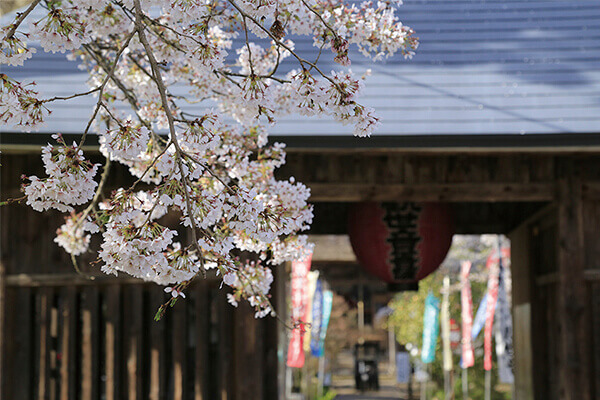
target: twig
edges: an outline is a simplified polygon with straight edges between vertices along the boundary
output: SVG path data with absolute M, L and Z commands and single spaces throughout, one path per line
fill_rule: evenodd
M 23 12 L 18 14 L 19 15 L 17 19 L 11 26 L 11 28 L 6 35 L 5 38 L 6 39 L 12 38 L 16 30 L 25 19 L 33 10 L 40 2 L 42 0 L 34 0 L 27 9 Z
M 54 101 L 59 100 L 69 100 L 74 98 L 88 95 L 96 92 L 102 89 L 99 85 L 98 87 L 97 87 L 86 92 L 74 94 L 69 96 L 57 96 L 47 99 L 41 100 L 40 103 L 45 103 Z
M 237 5 L 233 0 L 228 0 L 229 3 L 244 17 L 248 18 L 253 22 L 262 30 L 276 43 L 287 50 L 297 59 L 300 64 L 302 68 L 306 70 L 304 64 L 308 64 L 309 66 L 313 68 L 324 78 L 334 85 L 340 93 L 345 94 L 345 93 L 338 83 L 331 78 L 325 74 L 319 69 L 317 65 L 307 60 L 300 57 L 288 46 L 276 37 L 267 29 L 259 23 L 256 19 L 251 16 L 247 14 L 241 9 Z
M 133 37 L 136 31 L 132 31 L 126 39 L 123 45 L 116 54 L 114 62 L 100 86 L 99 89 L 100 93 L 99 93 L 97 102 L 93 113 L 89 120 L 81 138 L 78 148 L 82 147 L 85 141 L 88 132 L 93 122 L 97 115 L 101 105 L 102 101 L 103 92 L 105 87 L 109 80 L 114 74 L 119 60 L 121 55 L 128 45 L 130 41 Z

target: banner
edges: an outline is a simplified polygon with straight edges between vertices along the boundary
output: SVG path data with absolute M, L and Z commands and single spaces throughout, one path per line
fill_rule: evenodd
M 487 307 L 487 300 L 488 296 L 486 291 L 486 293 L 480 302 L 477 312 L 473 321 L 473 324 L 471 332 L 471 339 L 472 341 L 476 339 L 485 324 Z
M 435 351 L 439 327 L 438 317 L 440 308 L 439 307 L 439 300 L 431 293 L 429 293 L 425 301 L 424 319 L 423 328 L 422 350 L 421 359 L 423 363 L 427 364 L 433 362 L 435 358 Z
M 303 339 L 305 330 L 302 319 L 304 317 L 307 300 L 308 273 L 310 269 L 312 256 L 308 256 L 305 260 L 292 262 L 291 281 L 291 317 L 295 324 L 300 323 L 299 327 L 295 328 L 292 332 L 288 349 L 287 366 L 291 367 L 300 368 L 304 365 L 305 358 L 303 347 Z
M 305 360 L 305 356 L 303 348 L 303 333 L 304 335 L 303 329 L 297 328 L 292 330 L 291 336 L 288 348 L 287 366 L 294 368 L 302 368 L 304 364 Z
M 513 330 L 511 313 L 510 309 L 510 305 L 508 301 L 506 279 L 506 269 L 500 261 L 499 268 L 499 276 L 498 297 L 496 311 L 496 333 L 495 337 L 496 341 L 496 352 L 498 363 L 498 370 L 500 382 L 512 384 L 514 382 L 513 367 L 513 348 L 512 344 Z
M 473 323 L 472 316 L 472 305 L 471 288 L 469 280 L 469 275 L 471 267 L 471 262 L 467 261 L 461 264 L 461 304 L 462 308 L 461 312 L 462 328 L 462 360 L 461 364 L 462 368 L 468 368 L 474 365 L 474 356 L 472 344 L 472 339 L 471 335 Z
M 333 298 L 333 292 L 329 290 L 323 291 L 323 313 L 321 327 L 320 332 L 319 349 L 316 357 L 323 357 L 324 353 L 324 345 L 328 326 L 331 314 Z
M 310 335 L 310 350 L 312 355 L 319 358 L 320 346 L 319 347 L 320 340 L 320 334 L 322 326 L 323 318 L 323 295 L 322 284 L 321 280 L 317 280 L 316 287 L 313 299 L 312 316 L 311 328 Z
M 443 295 L 441 313 L 440 317 L 441 321 L 442 334 L 443 362 L 443 371 L 451 371 L 453 368 L 453 362 L 452 358 L 450 334 L 451 328 L 450 324 L 449 301 L 449 277 L 445 275 L 443 282 Z
M 496 305 L 498 294 L 499 268 L 498 264 L 490 263 L 488 261 L 489 272 L 487 296 L 486 313 L 484 332 L 484 370 L 491 370 L 492 366 L 492 332 Z
M 313 328 L 312 317 L 314 307 L 313 306 L 314 297 L 316 289 L 318 277 L 319 277 L 319 271 L 309 271 L 308 274 L 306 294 L 307 301 L 305 309 L 305 314 L 302 320 L 311 325 L 309 330 L 307 328 L 303 340 L 303 345 L 304 351 L 310 351 L 310 343 L 311 333 Z

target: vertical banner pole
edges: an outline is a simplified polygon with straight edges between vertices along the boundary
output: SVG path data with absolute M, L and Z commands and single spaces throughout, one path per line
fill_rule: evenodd
M 467 368 L 463 368 L 462 371 L 462 384 L 463 400 L 468 400 L 468 370 Z
M 364 342 L 364 285 L 362 271 L 360 274 L 359 293 L 358 300 L 359 300 L 357 305 L 358 309 L 358 313 L 357 318 L 358 316 L 359 339 L 358 340 L 359 344 L 363 344 Z
M 426 389 L 428 380 L 428 376 L 426 376 L 424 380 L 423 379 L 420 386 L 421 391 L 420 396 L 420 400 L 427 400 L 427 393 Z M 428 365 L 429 364 L 425 364 L 425 371 L 428 375 L 428 369 L 429 371 Z
M 449 400 L 451 396 L 451 372 L 453 368 L 452 356 L 450 342 L 449 300 L 450 280 L 448 275 L 445 275 L 443 282 L 443 297 L 441 313 L 442 332 L 443 354 L 444 385 L 445 399 Z
M 491 370 L 486 370 L 485 373 L 485 400 L 491 400 Z
M 318 381 L 317 398 L 321 398 L 323 395 L 324 378 L 325 360 L 325 356 L 323 355 L 317 360 L 319 360 L 318 371 Z

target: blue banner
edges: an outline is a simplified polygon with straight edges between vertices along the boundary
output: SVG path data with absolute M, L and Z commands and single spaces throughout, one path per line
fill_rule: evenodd
M 324 356 L 324 343 L 331 314 L 333 298 L 333 293 L 330 289 L 323 292 L 323 304 L 322 315 L 323 315 L 320 333 L 319 350 L 318 358 Z
M 421 359 L 423 363 L 427 364 L 433 362 L 435 358 L 435 352 L 439 328 L 439 324 L 438 317 L 440 309 L 439 300 L 431 293 L 429 293 L 425 301 L 424 321 L 423 330 L 422 350 Z
M 506 281 L 507 277 L 506 268 L 500 262 L 498 298 L 495 314 L 495 318 L 497 322 L 496 328 L 497 328 L 495 337 L 496 341 L 496 348 L 497 362 L 499 377 L 499 381 L 503 383 L 514 383 L 513 366 L 513 333 L 512 318 L 510 308 L 508 301 Z
M 320 343 L 320 334 L 322 326 L 323 318 L 323 293 L 321 280 L 317 280 L 316 287 L 313 298 L 312 316 L 311 327 L 311 335 L 310 346 L 311 354 L 317 357 L 319 356 L 320 348 L 319 341 Z
M 485 324 L 486 316 L 487 300 L 488 296 L 486 292 L 479 305 L 475 318 L 474 317 L 471 333 L 472 340 L 475 340 Z

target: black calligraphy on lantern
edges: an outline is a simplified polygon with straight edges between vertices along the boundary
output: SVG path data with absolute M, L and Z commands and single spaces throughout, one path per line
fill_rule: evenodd
M 389 231 L 389 235 L 387 241 L 392 247 L 390 262 L 392 266 L 392 275 L 394 280 L 414 280 L 419 267 L 419 256 L 417 246 L 421 239 L 418 230 L 418 220 L 422 207 L 414 203 L 383 203 L 382 206 L 384 210 L 384 219 Z

